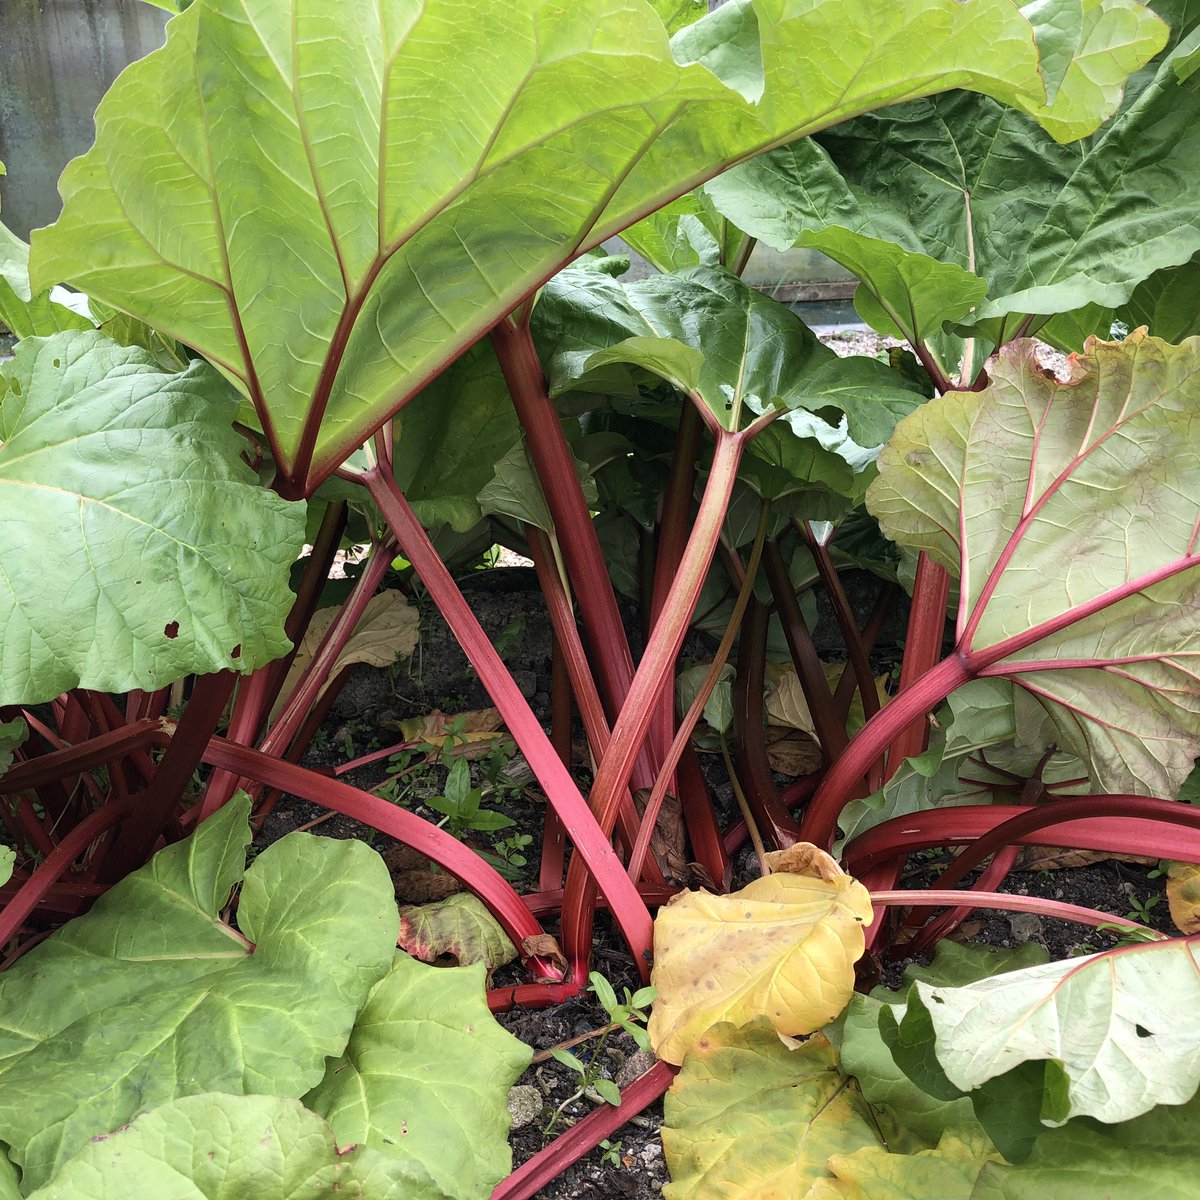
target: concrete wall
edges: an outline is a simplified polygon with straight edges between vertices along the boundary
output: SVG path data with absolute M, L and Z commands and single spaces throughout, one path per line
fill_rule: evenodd
M 100 99 L 121 69 L 161 45 L 168 14 L 142 0 L 0 0 L 0 158 L 9 174 L 0 180 L 3 220 L 8 227 L 26 239 L 31 228 L 52 222 L 60 210 L 56 182 L 67 161 L 88 149 L 94 137 L 93 112 Z

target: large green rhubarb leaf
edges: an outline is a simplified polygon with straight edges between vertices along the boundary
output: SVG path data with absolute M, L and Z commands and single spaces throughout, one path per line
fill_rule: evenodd
M 1172 1105 L 1190 1101 L 1200 1084 L 1200 1043 L 1190 1016 L 1200 999 L 1200 939 L 1190 938 L 1128 947 L 1076 960 L 1043 964 L 955 988 L 917 981 L 909 991 L 906 1008 L 891 1039 L 905 1049 L 899 1063 L 934 1054 L 948 1082 L 967 1093 L 1026 1064 L 1047 1063 L 1039 1113 L 1044 1124 L 1059 1125 L 1081 1114 L 1112 1124 L 1140 1116 L 1159 1104 Z M 880 1012 L 886 1034 L 894 1014 Z
M 759 494 L 773 501 L 811 488 L 850 498 L 857 492 L 854 472 L 866 466 L 897 420 L 924 400 L 913 383 L 881 362 L 868 358 L 839 359 L 785 306 L 756 291 L 725 270 L 706 266 L 629 283 L 606 272 L 605 263 L 590 259 L 564 271 L 546 286 L 535 310 L 535 333 L 548 365 L 549 385 L 554 395 L 573 389 L 637 392 L 632 378 L 621 380 L 621 363 L 653 375 L 696 397 L 719 427 L 738 430 L 772 408 L 784 413 L 752 441 L 745 476 Z M 669 407 L 661 415 L 672 426 L 678 415 Z
M 340 1141 L 367 1144 L 387 1156 L 419 1161 L 449 1196 L 469 1200 L 487 1195 L 511 1170 L 507 1091 L 529 1063 L 533 1051 L 505 1031 L 489 1013 L 485 996 L 485 969 L 482 964 L 459 968 L 434 968 L 397 953 L 391 972 L 373 989 L 357 1021 L 344 1055 L 329 1065 L 324 1080 L 306 1099 L 308 1106 L 328 1119 Z
M 736 2 L 680 30 L 671 44 L 660 18 L 640 0 L 503 0 L 299 0 L 248 7 L 244 0 L 198 0 L 169 24 L 167 46 L 126 70 L 97 111 L 97 147 L 67 169 L 61 220 L 34 236 L 32 259 L 35 288 L 63 280 L 195 347 L 252 399 L 283 474 L 306 493 L 420 387 L 530 291 L 578 253 L 760 149 L 819 130 L 870 108 L 955 87 L 973 88 L 1038 115 L 1046 109 L 1046 94 L 1031 26 L 1009 0 L 825 0 Z M 1066 71 L 1046 118 L 1058 133 L 1086 134 L 1105 116 L 1111 97 Z M 1122 47 L 1113 62 L 1118 73 L 1131 56 Z
M 10 1146 L 28 1187 L 40 1186 L 91 1137 L 111 1131 L 147 1107 L 203 1091 L 301 1096 L 322 1078 L 327 1058 L 341 1053 L 368 990 L 386 973 L 394 952 L 397 919 L 390 879 L 380 857 L 362 844 L 293 833 L 265 850 L 245 873 L 238 912 L 239 934 L 218 915 L 242 876 L 249 802 L 242 796 L 204 823 L 191 838 L 168 848 L 101 898 L 88 915 L 70 922 L 0 977 L 0 1141 Z
M 38 1200 L 127 1200 L 135 1195 L 163 1200 L 450 1200 L 419 1165 L 392 1160 L 364 1146 L 338 1146 L 329 1126 L 294 1099 L 205 1093 L 166 1103 L 110 1134 L 92 1139 L 48 1184 L 32 1194 Z
M 287 572 L 301 550 L 305 506 L 287 503 L 262 486 L 240 457 L 246 444 L 231 426 L 237 406 L 234 391 L 203 361 L 177 373 L 166 373 L 144 349 L 118 346 L 98 332 L 75 332 L 22 342 L 13 361 L 0 366 L 0 598 L 0 703 L 45 701 L 76 685 L 110 691 L 158 688 L 190 672 L 254 669 L 289 649 L 282 625 L 293 600 Z
M 947 375 L 956 372 L 964 343 L 940 332 L 945 322 L 971 325 L 990 345 L 1008 339 L 1031 313 L 1035 329 L 1047 316 L 1094 304 L 1117 309 L 1157 269 L 1185 263 L 1200 246 L 1193 208 L 1200 143 L 1200 96 L 1192 81 L 1181 81 L 1179 66 L 1197 46 L 1195 34 L 1144 79 L 1113 121 L 1091 140 L 1061 147 L 1021 114 L 985 98 L 960 92 L 919 101 L 846 123 L 816 139 L 775 150 L 714 180 L 705 188 L 719 209 L 741 227 L 781 249 L 796 244 L 821 249 L 856 273 L 863 282 L 855 301 L 865 319 L 882 331 L 926 339 Z M 1079 5 L 1090 19 L 1105 10 L 1104 28 L 1119 14 L 1138 58 L 1162 47 L 1162 26 L 1124 2 Z M 1072 6 L 1058 2 L 1035 7 L 1061 13 Z M 984 361 L 977 346 L 970 373 Z M 1099 24 L 1090 34 L 1098 46 Z
M 663 1146 L 672 1181 L 662 1192 L 666 1200 L 762 1200 L 804 1196 L 815 1181 L 826 1178 L 828 1157 L 879 1145 L 879 1137 L 869 1109 L 850 1080 L 839 1072 L 836 1054 L 820 1035 L 790 1048 L 763 1018 L 739 1028 L 725 1022 L 710 1029 L 689 1052 L 664 1101 Z
M 970 1196 L 973 1200 L 1114 1200 L 1193 1200 L 1200 1171 L 1200 1152 L 1194 1135 L 1200 1112 L 1200 1101 L 1194 1100 L 1184 1105 L 1161 1106 L 1142 1117 L 1113 1126 L 1100 1126 L 1086 1120 L 1074 1121 L 1063 1128 L 1042 1132 L 1028 1161 L 1018 1166 L 996 1163 L 984 1167 Z
M 1194 616 L 1200 593 L 1200 338 L 1176 347 L 1138 334 L 1121 343 L 1096 343 L 1075 364 L 1071 383 L 1061 384 L 1037 366 L 1032 342 L 1018 343 L 1002 356 L 984 393 L 951 393 L 932 401 L 901 422 L 879 459 L 879 477 L 868 493 L 868 505 L 888 537 L 930 555 L 960 579 L 957 656 L 938 670 L 1008 677 L 1043 709 L 1061 747 L 1082 759 L 1097 790 L 1173 796 L 1186 778 L 1200 749 L 1200 693 Z

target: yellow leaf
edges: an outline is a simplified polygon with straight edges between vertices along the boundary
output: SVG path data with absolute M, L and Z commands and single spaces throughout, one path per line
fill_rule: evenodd
M 725 1023 L 709 1030 L 689 1053 L 665 1100 L 662 1142 L 672 1181 L 662 1192 L 665 1200 L 797 1200 L 815 1180 L 826 1178 L 829 1155 L 879 1144 L 867 1106 L 851 1081 L 839 1071 L 836 1056 L 825 1037 L 815 1036 L 797 1047 L 786 1046 L 764 1020 L 739 1029 Z M 933 1192 L 927 1200 L 943 1200 Z
M 1169 865 L 1166 890 L 1171 916 L 1178 929 L 1186 935 L 1200 933 L 1200 864 L 1172 861 Z
M 660 910 L 655 923 L 655 962 L 651 981 L 658 991 L 648 1029 L 657 1056 L 676 1065 L 709 1027 L 722 1020 L 742 1025 L 760 1016 L 769 1020 L 778 1033 L 791 1036 L 810 1033 L 836 1018 L 851 998 L 854 980 L 853 966 L 864 950 L 864 925 L 871 920 L 872 910 L 867 889 L 841 871 L 829 856 L 813 847 L 788 850 L 780 871 L 754 881 L 738 893 L 723 896 L 697 892 L 682 892 Z
M 329 674 L 327 681 L 332 681 L 344 667 L 354 664 L 388 667 L 399 657 L 412 654 L 419 638 L 419 615 L 416 609 L 409 606 L 403 594 L 395 590 L 384 590 L 370 599 L 360 620 Z M 298 648 L 280 695 L 271 713 L 271 721 L 276 719 L 311 660 L 338 609 L 333 607 L 318 610 Z M 327 682 L 317 697 L 326 690 Z
M 936 1148 L 908 1155 L 889 1153 L 884 1147 L 868 1146 L 850 1153 L 833 1154 L 827 1162 L 833 1178 L 816 1181 L 805 1195 L 805 1200 L 969 1200 L 979 1173 L 987 1162 L 1004 1162 L 987 1136 L 979 1126 L 961 1126 L 946 1130 Z
M 487 708 L 449 715 L 438 709 L 422 716 L 389 723 L 400 730 L 406 741 L 427 744 L 437 748 L 444 756 L 461 757 L 472 759 L 485 756 L 496 743 L 505 739 L 507 735 L 501 732 L 502 719 L 497 708 Z M 451 737 L 448 732 L 452 723 L 458 731 Z

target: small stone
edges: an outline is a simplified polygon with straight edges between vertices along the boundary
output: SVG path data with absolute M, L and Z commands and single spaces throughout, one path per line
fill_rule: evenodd
M 537 1087 L 530 1085 L 517 1085 L 510 1089 L 507 1099 L 507 1105 L 511 1120 L 511 1128 L 514 1130 L 522 1128 L 534 1122 L 540 1117 L 543 1107 L 543 1095 Z
M 1034 940 L 1041 940 L 1043 931 L 1041 921 L 1034 913 L 1015 913 L 1008 919 L 1013 938 L 1018 944 Z
M 624 1062 L 617 1073 L 615 1081 L 618 1087 L 625 1088 L 654 1066 L 656 1061 L 654 1055 L 639 1049 Z
M 655 1164 L 663 1155 L 662 1145 L 657 1142 L 650 1142 L 641 1150 L 639 1156 L 645 1166 L 649 1167 Z

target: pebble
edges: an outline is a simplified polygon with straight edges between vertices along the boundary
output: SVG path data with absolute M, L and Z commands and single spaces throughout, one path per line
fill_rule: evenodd
M 1031 913 L 1015 913 L 1008 919 L 1013 938 L 1022 944 L 1031 940 L 1040 940 L 1043 932 L 1040 918 Z
M 543 1095 L 537 1087 L 530 1085 L 517 1085 L 510 1089 L 507 1100 L 507 1105 L 511 1120 L 511 1126 L 514 1130 L 522 1128 L 534 1122 L 540 1117 L 543 1107 Z

